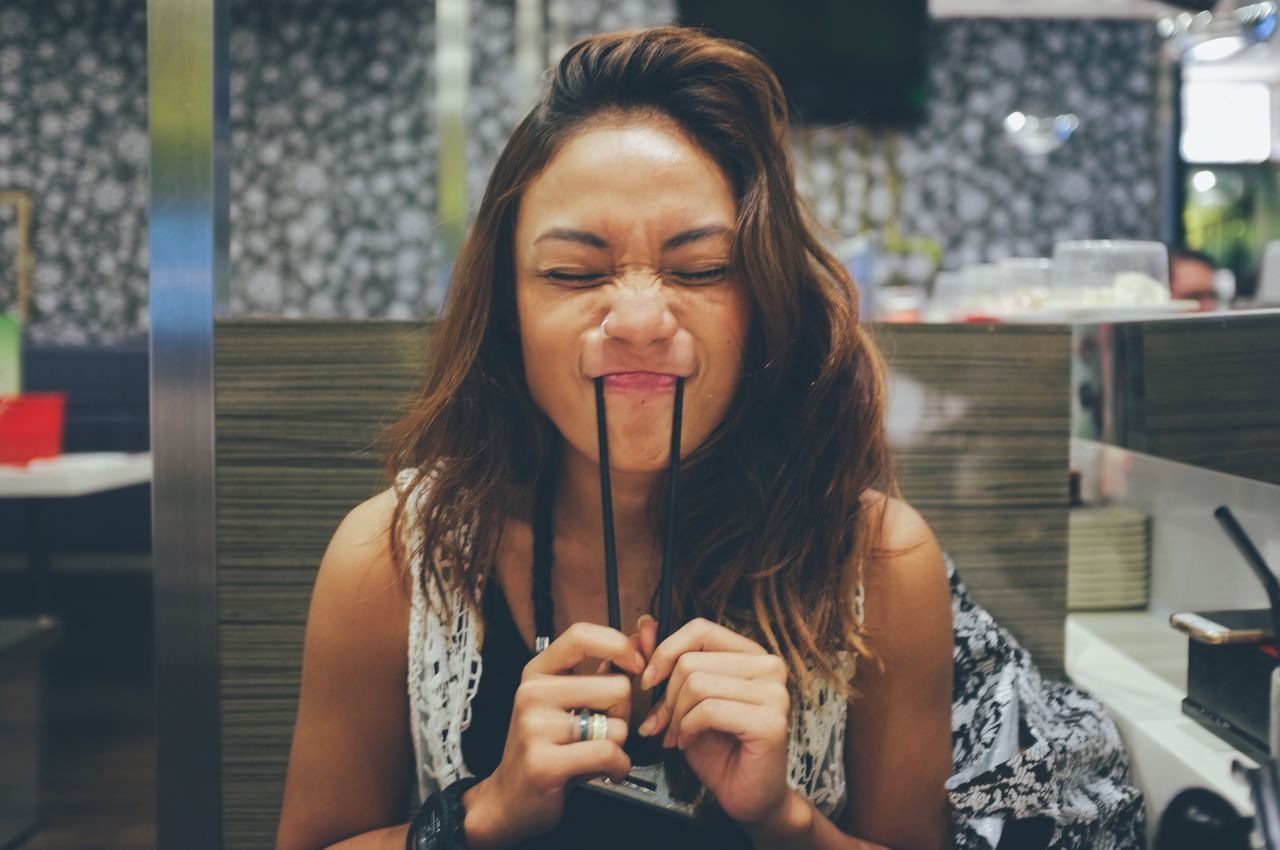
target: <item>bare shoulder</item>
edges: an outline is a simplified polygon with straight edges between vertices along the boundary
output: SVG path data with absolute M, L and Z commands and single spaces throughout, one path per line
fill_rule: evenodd
M 388 489 L 351 509 L 333 534 L 318 571 L 310 605 L 304 661 L 304 678 L 309 667 L 339 664 L 371 664 L 395 677 L 407 663 L 405 656 L 409 625 L 409 587 L 391 553 L 389 531 L 397 500 L 395 491 Z
M 352 508 L 334 532 L 317 574 L 309 612 L 304 673 L 307 665 L 336 663 L 372 663 L 395 674 L 408 663 L 405 657 L 409 624 L 409 588 L 391 553 L 389 531 L 396 504 L 396 493 L 389 489 Z
M 874 490 L 868 490 L 863 499 L 867 519 L 866 528 L 874 536 L 870 579 L 883 580 L 907 580 L 911 579 L 936 580 L 939 575 L 946 581 L 946 567 L 942 550 L 931 528 L 920 512 L 905 501 Z M 902 573 L 925 573 L 914 576 Z
M 341 585 L 352 591 L 368 591 L 409 587 L 401 570 L 393 560 L 390 545 L 390 528 L 397 501 L 395 490 L 390 488 L 351 508 L 334 533 L 320 567 L 317 584 Z
M 943 552 L 931 528 L 918 511 L 906 502 L 876 491 L 868 491 L 864 498 L 868 513 L 867 529 L 875 536 L 872 553 L 864 574 L 866 624 L 881 646 L 895 653 L 910 652 L 924 644 L 939 644 L 950 639 L 950 591 Z

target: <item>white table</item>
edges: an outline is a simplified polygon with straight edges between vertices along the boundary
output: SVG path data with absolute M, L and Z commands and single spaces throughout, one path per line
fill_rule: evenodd
M 53 458 L 34 461 L 26 467 L 0 465 L 0 498 L 76 497 L 149 482 L 152 475 L 152 460 L 149 452 L 135 453 L 69 453 Z
M 146 483 L 152 479 L 152 460 L 149 452 L 135 453 L 66 453 L 55 458 L 36 460 L 25 466 L 0 465 L 0 498 L 24 499 L 28 506 L 29 527 L 28 534 L 27 568 L 33 584 L 32 614 L 44 613 L 47 607 L 50 557 L 50 543 L 44 525 L 42 503 L 45 499 L 83 496 Z

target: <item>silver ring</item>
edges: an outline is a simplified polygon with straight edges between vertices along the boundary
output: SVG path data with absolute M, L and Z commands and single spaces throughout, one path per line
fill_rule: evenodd
M 590 740 L 607 740 L 608 734 L 608 716 L 600 713 L 594 713 L 590 715 L 591 721 L 591 725 Z
M 589 740 L 589 723 L 591 712 L 586 709 L 576 709 L 571 716 L 571 740 L 584 741 Z

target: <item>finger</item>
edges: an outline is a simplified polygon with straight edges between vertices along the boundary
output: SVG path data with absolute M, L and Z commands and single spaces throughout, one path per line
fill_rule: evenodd
M 774 706 L 779 703 L 779 690 L 784 690 L 777 683 L 748 680 L 729 675 L 697 670 L 686 679 L 683 686 L 669 704 L 671 713 L 663 746 L 671 747 L 676 745 L 681 722 L 696 706 L 709 699 L 723 699 L 745 704 Z
M 775 743 L 785 741 L 787 734 L 787 716 L 772 706 L 747 704 L 725 699 L 713 698 L 701 702 L 684 715 L 675 736 L 675 746 L 683 749 L 692 745 L 699 736 L 709 731 L 718 731 L 732 736 L 743 742 L 764 741 Z
M 612 661 L 607 659 L 601 661 L 597 666 L 594 673 L 601 674 L 610 672 L 614 669 L 614 665 Z M 639 633 L 628 636 L 633 647 L 639 652 L 641 652 L 641 658 L 647 658 L 647 654 L 643 653 L 641 649 L 640 638 Z
M 644 660 L 628 636 L 617 630 L 601 625 L 578 621 L 572 625 L 543 651 L 534 656 L 524 669 L 523 678 L 541 674 L 562 674 L 570 671 L 585 659 L 594 658 L 615 663 L 621 668 L 635 675 L 644 668 Z
M 787 669 L 785 663 L 778 657 L 770 654 L 758 655 L 735 652 L 688 652 L 678 658 L 668 681 L 667 690 L 677 689 L 686 677 L 697 670 L 727 674 L 743 679 L 779 682 L 785 684 L 787 680 Z
M 767 655 L 766 650 L 757 643 L 720 625 L 702 618 L 698 618 L 686 624 L 656 647 L 650 658 L 641 681 L 641 687 L 648 688 L 665 679 L 670 673 L 677 659 L 686 652 L 697 651 L 723 651 Z
M 650 711 L 641 727 L 646 735 L 656 734 L 667 727 L 670 719 L 670 709 L 686 678 L 696 670 L 729 674 L 743 679 L 778 682 L 785 686 L 787 679 L 786 665 L 777 656 L 722 652 L 691 652 L 683 655 L 679 658 L 669 679 L 663 699 Z M 656 718 L 650 726 L 650 718 Z
M 588 777 L 604 774 L 617 781 L 621 781 L 631 771 L 631 760 L 617 743 L 611 740 L 578 742 L 555 747 L 555 771 L 558 779 L 562 779 L 562 784 L 575 777 Z
M 637 623 L 638 631 L 639 648 L 643 657 L 647 658 L 651 657 L 657 645 L 658 623 L 651 615 L 641 615 Z
M 523 714 L 551 708 L 566 712 L 579 708 L 586 708 L 626 720 L 630 717 L 632 687 L 629 678 L 621 673 L 597 676 L 541 676 L 523 682 L 517 687 L 513 710 Z

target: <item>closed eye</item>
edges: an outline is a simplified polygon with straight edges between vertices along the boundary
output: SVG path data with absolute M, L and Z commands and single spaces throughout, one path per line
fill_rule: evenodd
M 723 279 L 729 272 L 729 266 L 723 266 L 704 270 L 673 271 L 671 275 L 684 283 L 699 284 L 714 282 Z
M 590 284 L 604 281 L 606 276 L 602 273 L 574 273 L 558 271 L 549 271 L 544 273 L 544 277 L 557 282 L 577 285 Z
M 680 283 L 690 285 L 698 285 L 716 282 L 726 277 L 730 270 L 728 265 L 702 270 L 674 270 L 668 273 L 668 277 L 673 278 Z M 560 283 L 575 286 L 600 285 L 607 281 L 610 275 L 600 272 L 587 272 L 581 273 L 551 270 L 543 273 L 544 278 Z

